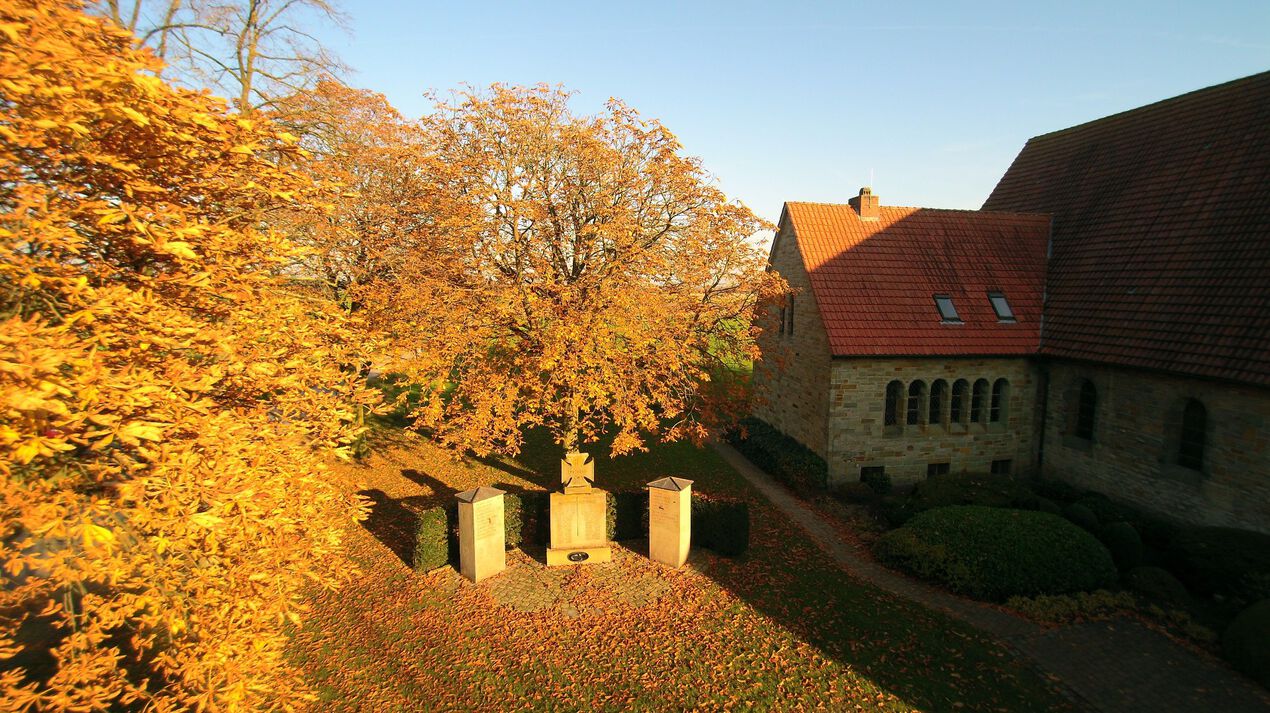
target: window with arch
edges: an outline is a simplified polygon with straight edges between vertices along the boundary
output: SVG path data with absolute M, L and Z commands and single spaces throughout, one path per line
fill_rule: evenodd
M 926 387 L 924 382 L 920 380 L 915 380 L 909 384 L 906 414 L 906 423 L 909 425 L 920 425 L 922 422 L 922 418 L 925 405 Z
M 1007 408 L 1009 393 L 1009 385 L 1008 380 L 1001 378 L 993 382 L 989 407 L 989 422 L 996 423 L 1007 420 Z
M 989 396 L 989 385 L 986 379 L 977 379 L 974 384 L 971 400 L 970 417 L 971 422 L 976 423 L 983 423 L 985 420 L 985 409 Z
M 942 423 L 943 419 L 943 410 L 944 404 L 947 399 L 947 392 L 948 388 L 946 380 L 938 379 L 931 383 L 930 391 L 928 423 L 933 425 Z
M 884 426 L 894 426 L 899 424 L 899 412 L 903 395 L 903 386 L 900 381 L 894 380 L 887 384 L 886 392 L 884 414 Z
M 966 419 L 967 403 L 969 399 L 969 383 L 963 379 L 959 379 L 954 382 L 950 404 L 950 423 L 962 424 L 966 423 Z
M 1090 380 L 1086 379 L 1081 382 L 1078 395 L 1074 432 L 1076 437 L 1091 441 L 1094 432 L 1097 404 L 1097 390 Z
M 1200 401 L 1193 399 L 1187 399 L 1182 411 L 1181 428 L 1177 458 L 1177 464 L 1195 470 L 1202 470 L 1207 423 L 1206 409 Z

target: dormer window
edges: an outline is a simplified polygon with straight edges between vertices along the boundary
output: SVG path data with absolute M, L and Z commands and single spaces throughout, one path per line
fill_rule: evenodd
M 1004 322 L 1012 322 L 1016 321 L 1014 315 L 1006 298 L 1002 292 L 989 292 L 988 297 L 999 321 Z
M 949 295 L 934 295 L 934 299 L 942 321 L 955 323 L 962 322 L 957 312 Z

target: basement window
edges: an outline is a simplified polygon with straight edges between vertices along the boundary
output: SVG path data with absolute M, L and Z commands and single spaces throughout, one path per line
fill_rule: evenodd
M 1004 294 L 1000 292 L 989 292 L 988 297 L 999 321 L 1004 322 L 1012 322 L 1017 321 Z
M 949 295 L 934 295 L 934 299 L 942 321 L 949 323 L 953 323 L 962 322 Z

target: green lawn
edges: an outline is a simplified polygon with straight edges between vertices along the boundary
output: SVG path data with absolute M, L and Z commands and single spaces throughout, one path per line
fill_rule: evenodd
M 639 542 L 627 543 L 611 564 L 549 570 L 534 558 L 541 552 L 510 552 L 508 572 L 474 586 L 447 568 L 423 575 L 410 570 L 397 552 L 361 526 L 350 530 L 350 565 L 358 568 L 353 582 L 339 592 L 315 595 L 308 624 L 293 639 L 292 655 L 329 710 L 545 709 L 588 710 L 779 707 L 842 710 L 1071 710 L 1071 705 L 999 644 L 946 617 L 892 597 L 845 575 L 711 450 L 678 444 L 654 447 L 650 452 L 611 460 L 597 448 L 597 486 L 617 490 L 638 487 L 661 476 L 674 475 L 696 480 L 695 491 L 741 496 L 752 501 L 752 548 L 735 561 L 696 550 L 687 568 L 670 571 L 642 557 Z M 376 453 L 362 464 L 342 467 L 335 473 L 353 489 L 376 490 L 395 513 L 452 497 L 453 492 L 485 483 L 525 489 L 544 489 L 558 482 L 558 457 L 544 440 L 533 437 L 519 459 L 451 460 L 424 439 L 398 432 L 378 435 Z M 531 583 L 559 599 L 550 607 L 522 611 L 508 601 L 514 582 Z

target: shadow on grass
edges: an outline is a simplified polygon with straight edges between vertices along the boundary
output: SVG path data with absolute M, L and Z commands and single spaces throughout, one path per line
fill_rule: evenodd
M 357 493 L 371 500 L 370 513 L 361 525 L 408 566 L 413 566 L 416 530 L 418 526 L 418 516 L 414 511 L 403 504 L 404 499 L 393 499 L 380 489 L 367 489 Z

